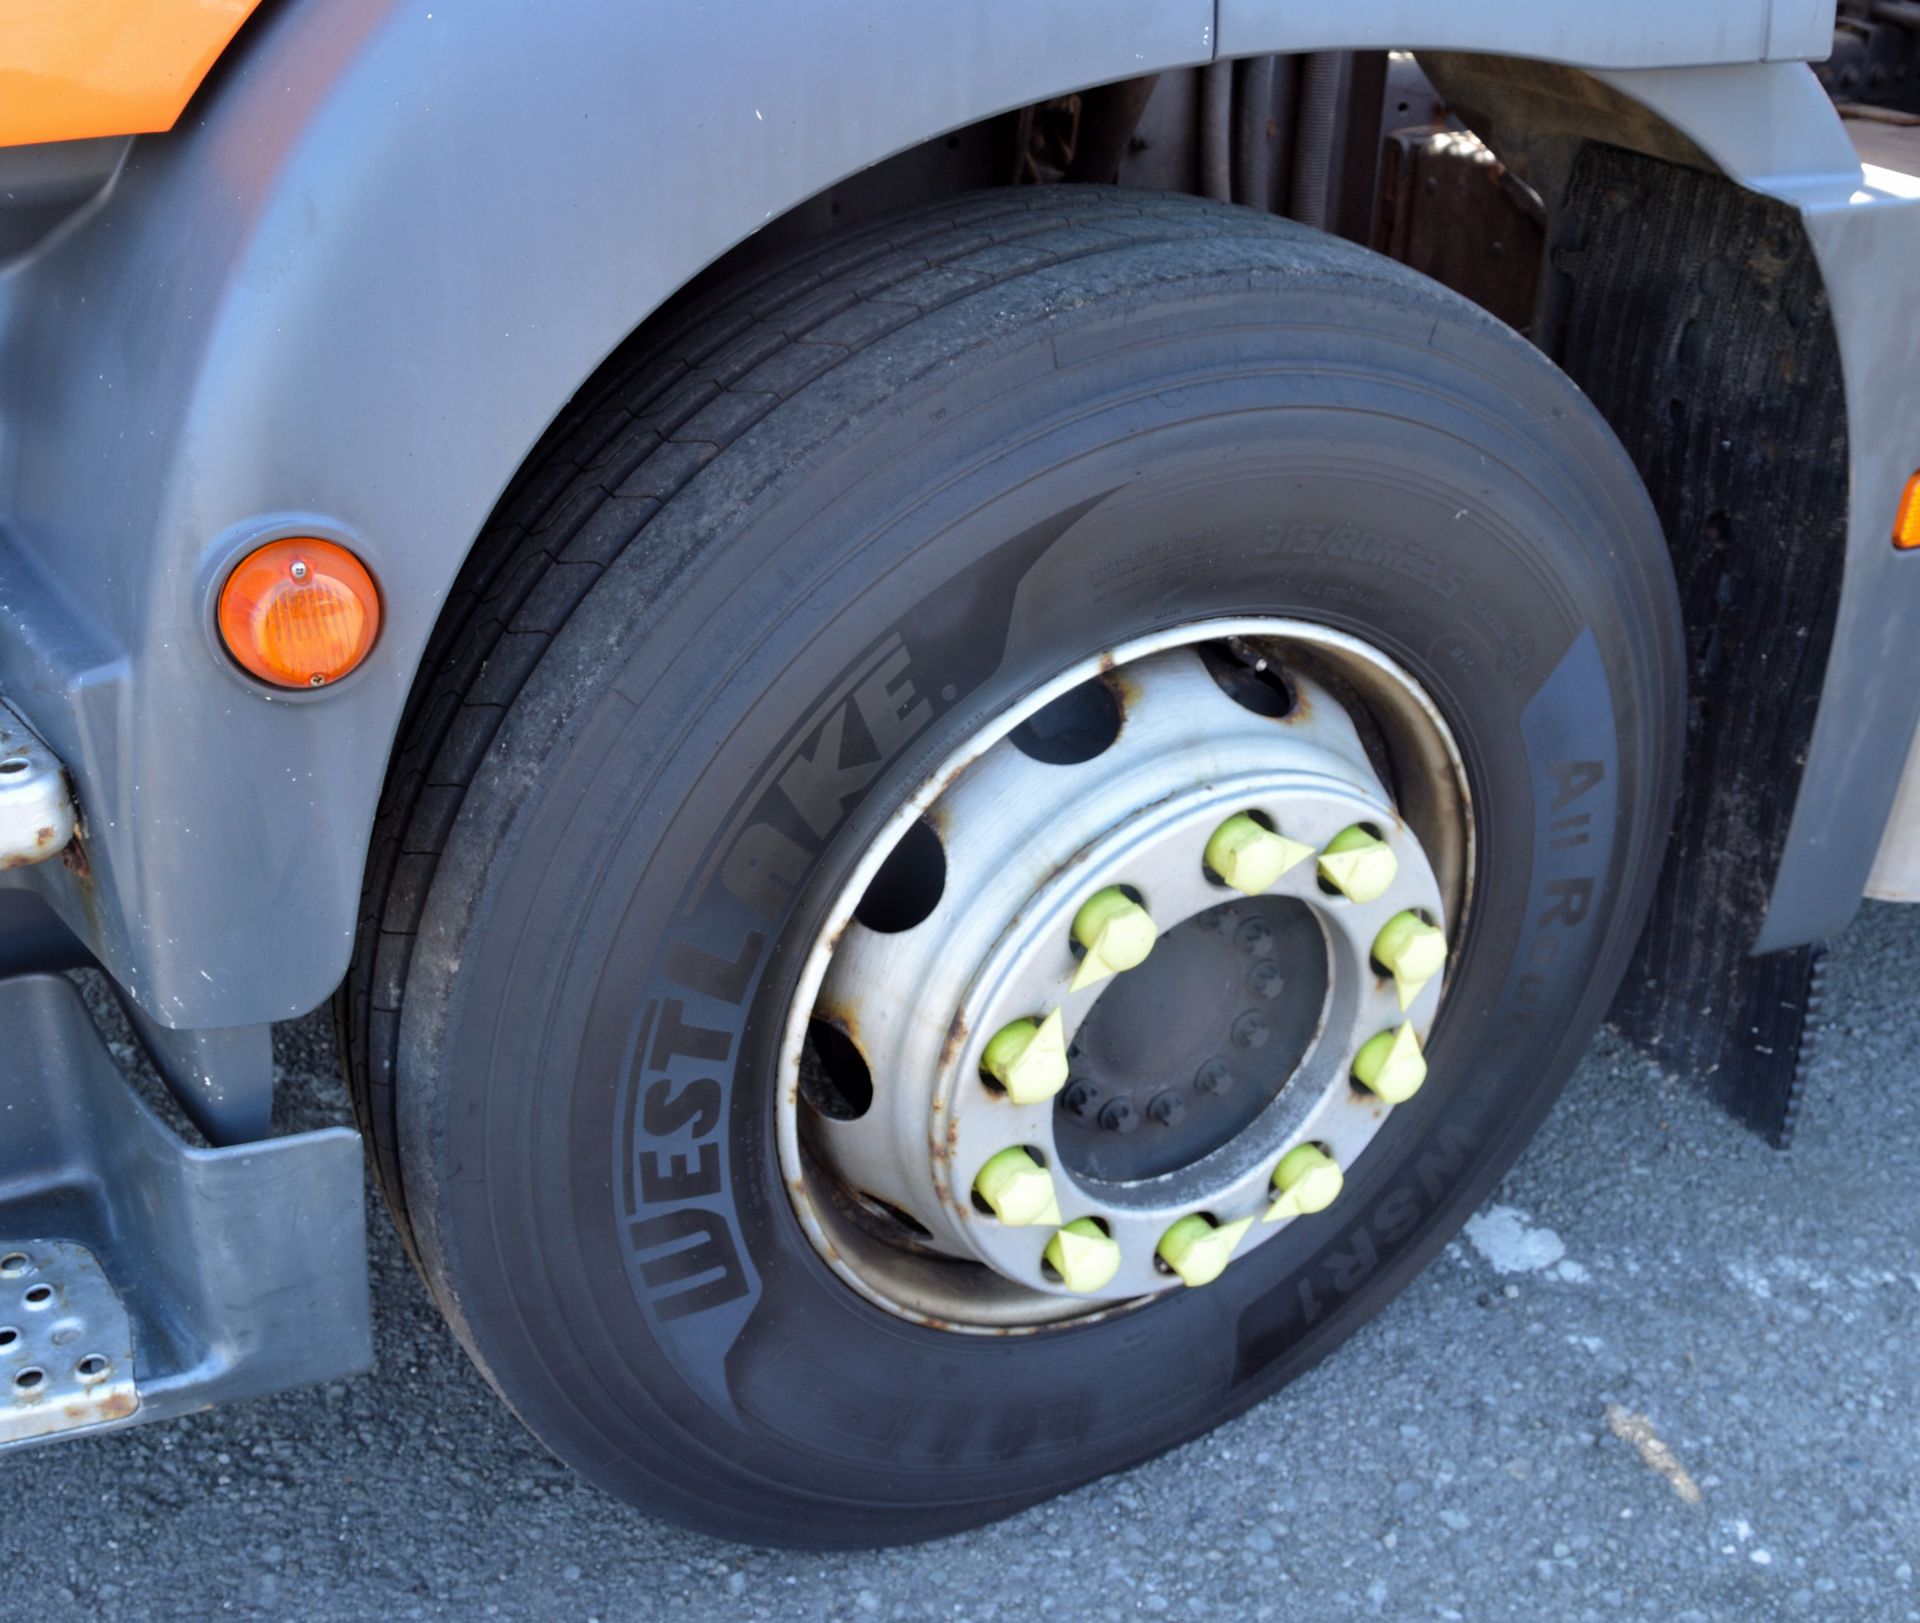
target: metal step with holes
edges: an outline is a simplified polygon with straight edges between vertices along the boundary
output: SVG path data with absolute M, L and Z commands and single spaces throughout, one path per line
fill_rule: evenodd
M 128 1314 L 91 1250 L 71 1242 L 43 1238 L 16 1242 L 0 1238 L 0 1445 L 131 1417 L 140 1409 L 132 1337 Z
M 91 1433 L 363 1371 L 372 1362 L 359 1135 L 338 1128 L 210 1150 L 185 1144 L 139 1099 L 122 1076 L 73 984 L 58 975 L 0 979 L 0 1384 L 0 1451 L 65 1436 Z

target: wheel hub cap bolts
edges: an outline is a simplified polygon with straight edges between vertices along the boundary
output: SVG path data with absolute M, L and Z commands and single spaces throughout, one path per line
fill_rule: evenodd
M 1409 1008 L 1424 986 L 1444 969 L 1447 951 L 1444 933 L 1415 914 L 1404 911 L 1393 916 L 1377 935 L 1372 950 L 1372 957 L 1393 976 L 1403 1012 Z
M 1071 990 L 1077 991 L 1142 964 L 1152 950 L 1158 931 L 1147 911 L 1117 886 L 1100 890 L 1080 907 L 1073 920 L 1072 935 L 1085 952 L 1071 983 Z
M 1179 1219 L 1163 1234 L 1157 1248 L 1158 1257 L 1190 1288 L 1213 1282 L 1224 1271 L 1238 1242 L 1252 1225 L 1254 1219 L 1250 1217 L 1217 1226 L 1202 1214 L 1190 1214 Z
M 1225 820 L 1208 840 L 1204 852 L 1205 865 L 1228 885 L 1250 897 L 1266 891 L 1288 871 L 1313 853 L 1311 847 L 1286 838 L 1261 824 L 1248 814 L 1241 812 Z
M 999 1220 L 1010 1226 L 1059 1225 L 1061 1220 L 1051 1176 L 1025 1148 L 1015 1147 L 998 1152 L 985 1163 L 974 1180 L 974 1190 Z
M 1009 1100 L 1017 1104 L 1038 1104 L 1050 1099 L 1067 1082 L 1068 1068 L 1062 1015 L 1056 1008 L 1037 1024 L 1031 1019 L 1017 1019 L 1001 1029 L 987 1044 L 982 1060 L 984 1070 L 1003 1087 Z
M 1043 1256 L 1069 1290 L 1082 1293 L 1100 1290 L 1110 1282 L 1119 1268 L 1121 1257 L 1119 1245 L 1091 1218 L 1080 1218 L 1060 1228 L 1046 1246 Z
M 1277 1194 L 1264 1220 L 1270 1222 L 1316 1213 L 1329 1207 L 1343 1188 L 1343 1174 L 1338 1164 L 1317 1145 L 1309 1143 L 1295 1146 L 1279 1162 L 1272 1181 Z
M 1319 876 L 1352 901 L 1362 903 L 1373 901 L 1386 892 L 1397 876 L 1398 862 L 1391 848 L 1363 827 L 1356 824 L 1337 833 L 1318 858 Z
M 1423 1084 L 1427 1074 L 1427 1065 L 1412 1025 L 1404 1022 L 1397 1030 L 1377 1034 L 1362 1045 L 1353 1062 L 1352 1075 L 1386 1104 L 1396 1105 L 1412 1097 Z

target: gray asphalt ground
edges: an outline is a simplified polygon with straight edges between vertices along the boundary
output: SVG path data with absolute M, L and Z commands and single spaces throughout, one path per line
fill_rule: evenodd
M 0 1462 L 0 1617 L 172 1619 L 234 1614 L 310 1618 L 1079 1618 L 1920 1618 L 1920 1261 L 1913 1244 L 1920 1225 L 1920 911 L 1870 907 L 1835 950 L 1829 1026 L 1794 1152 L 1779 1157 L 1603 1033 L 1583 1063 L 1562 1106 L 1468 1234 L 1343 1352 L 1277 1399 L 1190 1447 L 985 1531 L 921 1549 L 825 1557 L 753 1550 L 686 1535 L 606 1499 L 551 1462 L 496 1403 L 435 1317 L 379 1210 L 371 1211 L 378 1374 L 355 1381 Z M 323 1016 L 286 1029 L 279 1047 L 290 1125 L 344 1117 Z

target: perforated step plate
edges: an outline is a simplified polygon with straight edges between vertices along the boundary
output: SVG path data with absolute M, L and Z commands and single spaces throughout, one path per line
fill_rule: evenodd
M 93 1253 L 83 1246 L 59 1240 L 37 1239 L 21 1242 L 0 1241 L 0 1384 L 0 1443 L 14 1442 L 129 1418 L 140 1408 L 129 1316 Z

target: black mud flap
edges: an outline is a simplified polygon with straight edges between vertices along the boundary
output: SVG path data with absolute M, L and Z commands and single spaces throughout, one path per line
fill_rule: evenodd
M 1818 1031 L 1824 997 L 1827 948 L 1822 944 L 1742 959 L 1739 977 L 1718 991 L 1696 985 L 1702 1001 L 1695 1011 L 1654 981 L 1624 982 L 1609 1017 L 1610 1023 L 1647 1056 L 1701 1088 L 1740 1122 L 1780 1150 L 1789 1146 L 1799 1113 L 1812 1045 Z
M 1553 212 L 1545 327 L 1551 352 L 1607 417 L 1643 476 L 1670 541 L 1688 638 L 1689 709 L 1681 796 L 1660 888 L 1643 938 L 1609 1018 L 1632 1043 L 1704 1090 L 1773 1144 L 1784 1148 L 1792 1132 L 1822 975 L 1820 945 L 1752 957 L 1795 804 L 1832 636 L 1845 542 L 1848 446 L 1840 365 L 1824 288 L 1796 212 L 1711 173 L 1592 144 L 1575 160 L 1563 205 Z

